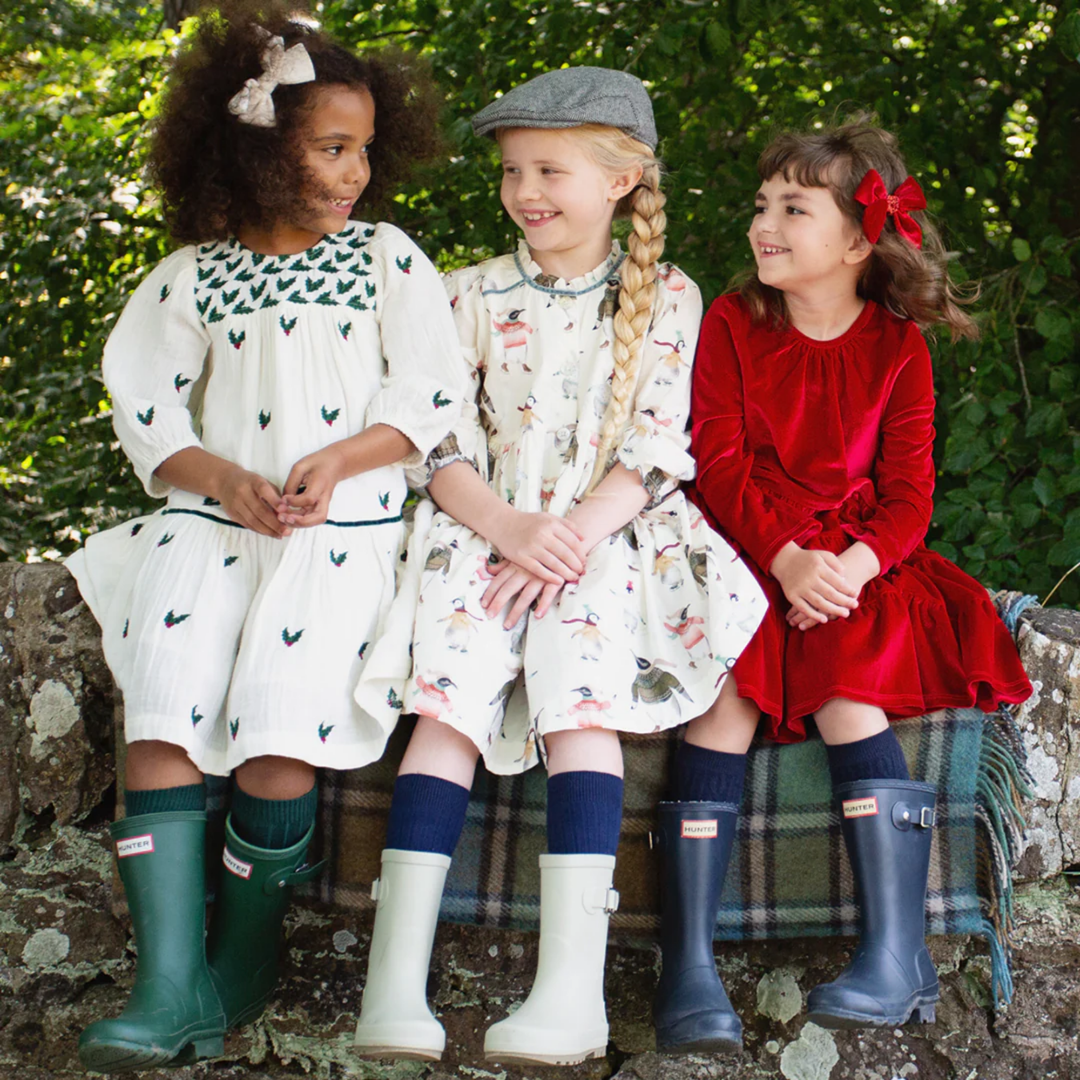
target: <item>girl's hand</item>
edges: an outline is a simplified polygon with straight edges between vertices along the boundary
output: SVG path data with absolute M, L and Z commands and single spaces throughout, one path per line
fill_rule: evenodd
M 276 506 L 278 520 L 287 526 L 306 527 L 319 525 L 326 522 L 330 500 L 337 485 L 345 476 L 345 455 L 336 445 L 331 445 L 301 459 L 293 465 L 286 482 L 283 494 Z
M 504 621 L 504 629 L 511 630 L 535 602 L 535 616 L 542 619 L 565 582 L 561 580 L 556 583 L 550 582 L 505 559 L 493 567 L 494 575 L 480 602 L 489 618 L 494 618 L 516 595 L 516 599 Z
M 506 562 L 516 564 L 519 569 L 537 577 L 546 583 L 560 586 L 567 581 L 576 581 L 584 570 L 587 552 L 582 531 L 578 526 L 564 518 L 545 512 L 525 512 L 508 508 L 511 512 L 505 515 L 494 534 L 488 537 Z
M 876 555 L 867 545 L 861 542 L 856 542 L 838 556 L 847 585 L 854 591 L 854 597 L 858 600 L 866 583 L 879 575 L 880 565 Z M 816 620 L 811 620 L 793 606 L 788 613 L 787 620 L 792 627 L 804 631 L 821 624 Z M 832 621 L 839 616 L 830 613 L 828 621 Z
M 802 621 L 814 624 L 827 622 L 831 616 L 846 618 L 852 609 L 858 606 L 858 591 L 846 580 L 844 564 L 839 557 L 827 551 L 805 550 L 789 541 L 771 562 L 770 572 L 779 582 L 788 600 L 803 617 Z
M 218 486 L 217 497 L 223 508 L 232 520 L 258 533 L 275 538 L 281 538 L 290 535 L 292 531 L 288 524 L 279 520 L 276 509 L 281 499 L 281 494 L 276 487 L 260 475 L 237 466 L 231 466 L 224 471 Z

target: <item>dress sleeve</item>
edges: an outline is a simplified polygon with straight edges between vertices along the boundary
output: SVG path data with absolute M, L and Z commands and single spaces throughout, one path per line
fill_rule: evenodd
M 691 395 L 691 368 L 701 322 L 702 300 L 697 286 L 674 267 L 669 266 L 663 279 L 659 281 L 654 309 L 658 314 L 642 345 L 640 367 L 631 416 L 617 451 L 617 459 L 628 469 L 638 471 L 651 497 L 649 509 L 675 491 L 680 481 L 694 478 L 695 464 L 689 452 L 690 439 L 688 430 Z M 678 289 L 669 288 L 668 282 L 678 281 Z
M 932 458 L 935 404 L 930 353 L 921 334 L 913 324 L 909 330 L 907 358 L 897 375 L 883 413 L 879 448 L 874 468 L 874 483 L 878 506 L 867 521 L 843 526 L 851 540 L 865 542 L 877 556 L 883 574 L 907 557 L 925 537 L 931 517 L 935 472 Z
M 722 312 L 722 299 L 712 306 L 705 318 L 696 357 L 693 383 L 691 445 L 698 469 L 696 487 L 722 529 L 739 544 L 766 573 L 777 552 L 790 540 L 800 545 L 821 530 L 813 516 L 773 498 L 753 478 L 754 455 L 747 445 L 743 377 L 731 326 Z
M 382 278 L 379 299 L 379 326 L 386 370 L 381 388 L 369 404 L 365 419 L 365 426 L 381 423 L 394 427 L 409 438 L 417 449 L 402 461 L 411 482 L 433 448 L 440 442 L 458 419 L 467 388 L 463 379 L 461 358 L 449 305 L 437 272 L 418 246 L 401 231 L 387 224 L 377 225 L 371 250 Z
M 196 308 L 194 285 L 195 271 L 195 249 L 187 246 L 164 260 L 144 279 L 126 305 L 104 348 L 103 377 L 113 403 L 113 425 L 124 451 L 148 494 L 158 499 L 167 496 L 173 488 L 156 477 L 153 472 L 170 456 L 186 448 L 201 445 L 189 408 L 191 394 L 203 374 L 210 340 Z
M 482 289 L 483 276 L 476 266 L 447 274 L 444 281 L 463 362 L 460 375 L 465 388 L 459 417 L 453 428 L 429 454 L 425 463 L 410 478 L 416 486 L 425 486 L 437 470 L 456 461 L 466 461 L 486 478 L 486 454 L 479 454 L 485 440 L 479 421 L 479 413 L 476 403 L 483 381 L 483 373 L 490 337 L 485 316 Z

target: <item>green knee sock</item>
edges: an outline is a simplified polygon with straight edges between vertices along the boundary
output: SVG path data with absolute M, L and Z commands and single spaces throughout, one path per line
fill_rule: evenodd
M 126 817 L 133 817 L 152 813 L 190 811 L 206 811 L 206 789 L 204 783 L 190 785 L 158 789 L 138 790 L 125 789 L 124 798 Z
M 248 843 L 267 850 L 280 850 L 294 846 L 307 834 L 315 819 L 318 799 L 316 785 L 307 793 L 297 798 L 279 800 L 259 798 L 246 793 L 234 782 L 231 805 L 232 826 L 238 837 Z

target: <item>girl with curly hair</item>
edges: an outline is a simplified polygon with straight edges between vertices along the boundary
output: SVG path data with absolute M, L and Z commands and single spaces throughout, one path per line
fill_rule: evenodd
M 370 1054 L 438 1059 L 446 1036 L 425 1002 L 428 963 L 444 880 L 461 831 L 478 756 L 496 774 L 518 774 L 547 759 L 547 852 L 541 856 L 540 959 L 533 988 L 518 1012 L 487 1029 L 484 1054 L 499 1063 L 570 1064 L 606 1053 L 608 1029 L 603 992 L 604 961 L 623 797 L 620 733 L 648 734 L 677 726 L 710 709 L 729 668 L 763 617 L 763 595 L 748 570 L 678 489 L 693 473 L 687 430 L 691 365 L 702 311 L 697 287 L 662 258 L 666 222 L 651 102 L 642 83 L 628 73 L 598 68 L 570 68 L 547 73 L 513 89 L 473 118 L 476 133 L 496 136 L 502 154 L 502 205 L 524 235 L 516 251 L 453 273 L 447 282 L 476 404 L 434 455 L 429 492 L 441 509 L 414 566 L 419 603 L 408 612 L 414 662 L 404 707 L 420 715 L 394 788 L 367 982 L 355 1041 Z M 626 253 L 611 237 L 616 214 L 632 220 Z M 379 688 L 363 678 L 357 693 L 377 699 Z
M 376 643 L 393 596 L 403 541 L 406 476 L 446 436 L 461 409 L 460 354 L 445 293 L 434 269 L 414 243 L 392 225 L 359 220 L 388 199 L 411 165 L 437 148 L 435 93 L 398 59 L 358 58 L 273 2 L 208 9 L 175 64 L 152 147 L 151 165 L 174 237 L 186 244 L 155 267 L 131 297 L 106 346 L 103 367 L 119 441 L 150 496 L 168 498 L 164 509 L 93 537 L 68 563 L 102 627 L 105 655 L 125 698 L 126 817 L 112 829 L 139 948 L 135 985 L 121 1017 L 94 1022 L 80 1036 L 80 1057 L 88 1069 L 111 1072 L 185 1063 L 222 1052 L 224 1031 L 258 1016 L 275 987 L 278 937 L 291 886 L 313 875 L 304 858 L 314 829 L 316 767 L 354 768 L 380 757 L 389 728 L 354 702 L 351 692 L 365 663 L 388 662 Z M 235 776 L 221 875 L 208 936 L 204 939 L 205 773 Z
M 678 1049 L 721 1049 L 739 1044 L 740 1026 L 712 964 L 711 939 L 743 789 L 747 750 L 756 731 L 781 744 L 804 740 L 811 716 L 826 746 L 835 802 L 858 893 L 860 944 L 840 977 L 809 991 L 810 1020 L 833 1029 L 933 1021 L 939 992 L 935 967 L 926 948 L 924 914 L 936 794 L 932 785 L 913 779 L 890 721 L 940 709 L 1022 702 L 1032 691 L 1013 642 L 981 585 L 924 544 L 932 510 L 935 397 L 925 331 L 943 325 L 955 336 L 974 337 L 977 329 L 947 275 L 945 251 L 892 135 L 861 118 L 833 130 L 781 134 L 762 153 L 748 236 L 756 267 L 738 291 L 717 299 L 704 319 L 694 375 L 692 445 L 697 462 L 696 501 L 742 551 L 769 598 L 768 614 L 720 692 L 718 706 L 696 734 L 699 781 L 666 810 L 674 823 L 690 808 L 716 821 L 716 836 L 704 846 L 677 840 L 669 849 L 697 872 L 678 878 L 677 903 L 664 916 L 697 928 L 693 948 L 666 936 L 657 1020 L 658 1046 Z

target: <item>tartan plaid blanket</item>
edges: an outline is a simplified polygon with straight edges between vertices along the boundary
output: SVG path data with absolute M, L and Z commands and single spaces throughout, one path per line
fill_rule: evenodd
M 943 711 L 894 723 L 913 778 L 937 785 L 938 819 L 932 850 L 927 911 L 929 934 L 982 934 L 990 943 L 995 1001 L 1010 1001 L 1011 870 L 1023 830 L 1020 808 L 1027 791 L 1026 755 L 1018 729 L 1006 711 L 991 716 L 972 709 Z M 855 934 L 857 913 L 853 880 L 832 798 L 824 744 L 816 737 L 795 745 L 759 744 L 751 750 L 736 843 L 718 917 L 716 938 L 732 940 Z M 494 927 L 537 928 L 539 923 L 539 855 L 545 851 L 546 774 L 540 767 L 515 777 L 490 776 L 480 767 L 474 784 L 465 825 L 447 880 L 441 917 L 449 921 Z M 412 726 L 403 718 L 382 761 L 352 773 L 323 772 L 320 778 L 320 810 L 312 856 L 329 860 L 327 870 L 303 891 L 331 905 L 373 910 L 369 887 L 378 874 L 394 778 Z M 659 927 L 658 864 L 649 842 L 656 804 L 663 796 L 678 732 L 625 739 L 625 806 L 615 877 L 622 903 L 612 919 L 612 934 L 635 937 L 654 935 Z M 224 809 L 226 781 L 209 777 L 212 813 Z

